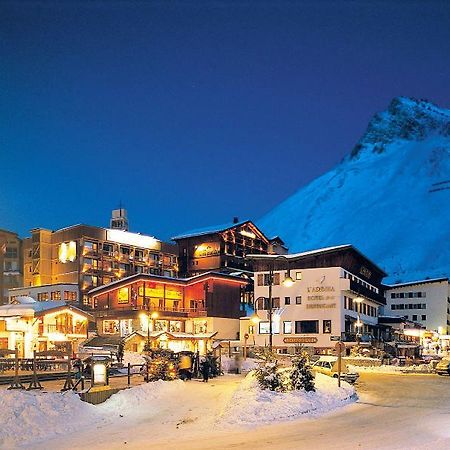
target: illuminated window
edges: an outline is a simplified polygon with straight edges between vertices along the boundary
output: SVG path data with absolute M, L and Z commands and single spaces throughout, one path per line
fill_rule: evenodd
M 291 334 L 292 332 L 292 322 L 290 321 L 284 321 L 283 324 L 283 333 L 286 334 Z
M 270 330 L 269 321 L 265 321 L 263 322 L 259 322 L 259 334 L 269 334 Z M 280 330 L 280 322 L 278 321 L 272 321 L 272 330 L 273 334 L 279 334 Z
M 330 334 L 332 330 L 331 325 L 331 320 L 324 320 L 323 323 L 323 333 L 326 334 Z
M 56 301 L 61 300 L 61 291 L 55 291 L 51 292 L 51 300 Z
M 296 280 L 302 280 L 302 272 L 296 272 L 295 277 Z
M 129 301 L 129 288 L 127 287 L 123 287 L 118 290 L 118 302 L 119 304 L 128 303 Z
M 77 293 L 72 291 L 64 291 L 64 300 L 67 301 L 76 301 L 77 299 Z
M 42 292 L 37 294 L 37 300 L 40 301 L 48 301 L 49 299 L 49 293 L 47 292 Z

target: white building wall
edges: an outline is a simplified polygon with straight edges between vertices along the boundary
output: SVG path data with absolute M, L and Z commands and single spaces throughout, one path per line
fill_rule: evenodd
M 435 331 L 441 334 L 450 334 L 450 327 L 447 322 L 450 317 L 447 312 L 450 307 L 450 285 L 448 279 L 444 279 L 436 282 L 425 280 L 421 282 L 411 283 L 404 285 L 394 285 L 385 291 L 386 303 L 384 314 L 389 315 L 404 316 L 421 324 L 429 330 Z M 408 305 L 418 305 L 416 304 L 426 305 L 420 308 L 414 307 L 412 308 Z M 398 297 L 399 293 L 403 294 L 403 298 Z M 397 308 L 402 305 L 404 309 Z M 395 297 L 391 297 L 394 293 Z M 417 316 L 416 320 L 413 316 Z
M 343 269 L 339 267 L 332 267 L 328 268 L 300 269 L 291 269 L 291 276 L 294 280 L 294 286 L 286 287 L 282 284 L 286 271 L 274 272 L 280 274 L 280 285 L 273 286 L 272 298 L 280 298 L 280 310 L 275 312 L 274 317 L 280 320 L 279 332 L 273 335 L 273 347 L 293 347 L 300 344 L 323 348 L 333 348 L 335 344 L 331 337 L 340 337 L 345 330 L 345 316 L 351 316 L 356 320 L 359 314 L 355 311 L 345 309 L 344 296 L 355 298 L 358 294 L 350 292 L 350 280 L 343 277 Z M 295 322 L 306 320 L 318 321 L 318 333 L 296 333 Z M 255 276 L 254 298 L 268 297 L 268 286 L 258 286 L 258 275 L 265 272 L 257 272 Z M 268 345 L 270 335 L 258 333 L 261 325 L 255 327 L 255 345 L 260 346 Z M 367 325 L 377 325 L 377 318 L 364 314 L 360 314 L 360 320 Z M 258 315 L 262 322 L 268 322 L 267 310 L 259 310 Z M 283 326 L 283 322 L 291 322 L 291 333 L 286 333 Z M 326 333 L 324 321 L 331 321 L 331 332 Z M 378 304 L 365 298 L 365 303 L 378 309 Z M 286 306 L 285 297 L 290 297 L 290 304 Z M 241 329 L 241 335 L 247 325 L 242 324 Z M 299 305 L 297 300 L 299 296 L 301 300 Z M 251 336 L 250 342 L 253 343 L 253 336 Z

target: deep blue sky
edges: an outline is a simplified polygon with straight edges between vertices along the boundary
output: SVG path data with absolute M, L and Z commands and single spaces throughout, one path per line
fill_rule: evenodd
M 302 186 L 335 165 L 354 147 L 373 113 L 384 109 L 393 97 L 403 95 L 429 99 L 444 107 L 450 107 L 450 1 L 403 1 L 220 2 L 54 1 L 1 1 L 0 10 L 0 226 L 27 235 L 29 229 L 40 226 L 54 229 L 79 222 L 107 226 L 111 210 L 122 200 L 129 213 L 131 229 L 165 238 L 191 228 L 228 221 L 233 216 L 256 219 Z

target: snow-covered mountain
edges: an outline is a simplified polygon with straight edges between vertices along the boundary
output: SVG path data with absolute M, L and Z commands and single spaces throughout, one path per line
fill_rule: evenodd
M 430 102 L 401 97 L 393 100 L 387 110 L 373 117 L 366 132 L 350 154 L 336 167 L 302 188 L 263 217 L 257 223 L 267 235 L 278 235 L 285 241 L 291 253 L 340 244 L 353 244 L 389 274 L 388 282 L 407 281 L 429 277 L 450 276 L 450 110 L 441 109 Z

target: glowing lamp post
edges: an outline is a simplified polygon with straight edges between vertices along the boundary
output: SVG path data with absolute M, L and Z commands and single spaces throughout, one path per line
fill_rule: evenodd
M 152 328 L 154 331 L 155 327 L 155 321 L 159 316 L 158 312 L 157 311 L 153 311 L 153 312 L 148 311 L 148 313 L 142 313 L 141 317 L 147 320 L 147 349 L 150 349 L 150 321 L 152 321 Z
M 360 343 L 361 337 L 362 334 L 361 331 L 363 327 L 363 323 L 361 320 L 360 315 L 361 305 L 364 299 L 362 297 L 358 296 L 352 300 L 358 305 L 357 310 L 357 320 L 356 324 L 357 332 L 356 336 L 357 340 L 357 345 L 361 344 Z
M 294 282 L 290 274 L 289 259 L 283 255 L 279 255 L 270 259 L 269 266 L 269 272 L 267 280 L 268 290 L 268 302 L 267 309 L 268 307 L 269 330 L 269 350 L 272 351 L 273 343 L 273 305 L 272 290 L 274 283 L 274 265 L 276 260 L 282 259 L 287 262 L 287 271 L 284 279 L 282 282 L 283 286 L 288 287 L 288 288 L 293 286 Z M 248 259 L 259 260 L 265 260 L 266 258 L 262 259 L 257 257 L 251 257 Z M 255 315 L 256 313 L 256 300 L 255 302 Z

